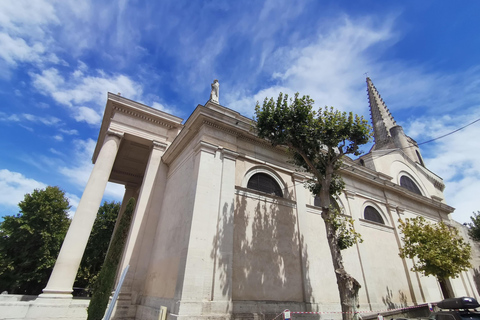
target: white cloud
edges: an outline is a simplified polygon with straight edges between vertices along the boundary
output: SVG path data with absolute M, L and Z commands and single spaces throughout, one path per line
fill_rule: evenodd
M 79 135 L 78 130 L 74 129 L 60 129 L 58 130 L 64 134 L 69 135 Z
M 420 147 L 427 167 L 444 179 L 446 186 L 444 193 L 448 204 L 456 208 L 452 216 L 456 220 L 460 222 L 468 222 L 470 215 L 480 209 L 478 201 L 478 190 L 480 190 L 480 159 L 477 153 L 480 148 L 480 139 L 476 139 L 480 134 L 480 121 L 457 132 Z M 480 105 L 472 110 L 466 110 L 465 114 L 454 116 L 424 117 L 416 119 L 407 127 L 405 131 L 420 142 L 440 137 L 480 118 Z
M 91 157 L 93 153 L 95 146 L 95 142 L 91 139 L 86 140 L 82 140 L 78 139 L 73 142 L 74 150 L 72 150 L 74 162 L 71 163 L 71 166 L 67 167 L 60 167 L 59 172 L 68 178 L 70 182 L 81 188 L 78 189 L 83 189 L 87 182 L 94 164 L 91 163 Z
M 75 140 L 73 144 L 75 147 L 72 158 L 76 160 L 68 167 L 64 166 L 59 168 L 59 172 L 69 179 L 70 182 L 77 186 L 77 188 L 83 192 L 91 173 L 93 166 L 91 159 L 95 146 L 96 142 L 91 139 L 86 140 Z M 113 200 L 118 201 L 122 200 L 125 189 L 123 185 L 108 183 L 105 191 L 104 196 Z
M 59 118 L 51 116 L 47 116 L 43 117 L 25 113 L 23 114 L 17 114 L 7 115 L 6 113 L 0 112 L 0 121 L 11 122 L 19 122 L 26 121 L 34 123 L 39 123 L 43 124 L 47 126 L 50 126 L 58 124 L 61 120 Z
M 31 192 L 35 189 L 41 189 L 47 186 L 43 183 L 26 177 L 22 174 L 17 172 L 13 172 L 6 169 L 0 169 L 0 190 L 3 190 L 0 193 L 0 203 L 5 206 L 16 207 L 20 201 L 24 200 L 24 195 Z
M 163 104 L 157 102 L 153 102 L 151 106 L 152 107 L 159 110 L 163 111 L 170 114 L 176 114 L 176 110 L 173 108 L 168 107 Z
M 0 54 L 0 59 L 2 59 L 11 67 L 16 67 L 18 63 L 32 63 L 36 65 L 42 65 L 47 62 L 56 64 L 60 63 L 65 64 L 55 53 L 56 49 L 54 40 L 47 30 L 51 25 L 55 25 L 59 23 L 55 10 L 52 4 L 46 1 L 40 0 L 36 1 L 21 0 L 17 1 L 4 1 L 0 2 L 0 47 L 2 47 Z
M 73 218 L 74 214 L 75 213 L 79 203 L 80 199 L 77 195 L 69 193 L 65 193 L 65 195 L 67 198 L 71 207 L 68 213 L 69 217 L 72 218 Z
M 74 116 L 75 120 L 80 121 L 78 122 L 84 121 L 88 123 L 89 124 L 96 124 L 100 123 L 101 119 L 101 115 L 93 109 L 86 107 L 81 106 L 75 109 Z
M 96 124 L 100 123 L 103 111 L 106 101 L 106 92 L 121 92 L 123 96 L 133 99 L 139 99 L 143 91 L 140 85 L 125 75 L 109 75 L 102 71 L 97 70 L 97 75 L 84 75 L 87 71 L 86 66 L 81 62 L 79 68 L 73 72 L 71 77 L 67 79 L 55 68 L 44 70 L 40 73 L 31 72 L 30 75 L 32 79 L 33 86 L 43 94 L 51 97 L 60 104 L 73 109 L 73 117 L 78 121 L 84 121 L 90 124 Z M 91 105 L 89 107 L 85 106 L 87 104 Z
M 243 112 L 248 116 L 252 114 L 256 101 L 262 102 L 266 96 L 276 97 L 280 91 L 291 95 L 296 92 L 303 94 L 309 94 L 315 101 L 318 106 L 331 105 L 340 109 L 360 112 L 366 109 L 366 98 L 364 82 L 364 72 L 377 69 L 375 62 L 369 56 L 370 50 L 382 44 L 387 45 L 395 40 L 396 36 L 392 30 L 393 19 L 388 19 L 381 25 L 374 24 L 370 19 L 357 20 L 353 21 L 346 18 L 341 18 L 331 23 L 339 28 L 325 30 L 312 42 L 301 47 L 288 48 L 282 47 L 277 49 L 270 57 L 271 61 L 266 61 L 271 67 L 271 79 L 275 81 L 273 86 L 260 89 L 257 93 L 241 92 L 226 95 L 227 105 Z

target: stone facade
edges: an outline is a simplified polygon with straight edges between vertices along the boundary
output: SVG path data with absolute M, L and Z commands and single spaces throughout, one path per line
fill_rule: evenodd
M 186 121 L 114 94 L 109 93 L 105 113 L 93 159 L 95 166 L 68 233 L 66 242 L 44 293 L 36 301 L 69 298 L 77 267 L 107 180 L 123 184 L 126 188 L 124 203 L 132 196 L 138 200 L 121 266 L 130 265 L 114 315 L 114 319 L 158 319 L 160 306 L 168 307 L 168 319 L 216 319 L 251 318 L 277 314 L 285 309 L 297 311 L 340 312 L 337 286 L 325 234 L 324 224 L 314 198 L 303 184 L 308 177 L 289 165 L 286 150 L 281 147 L 273 147 L 253 134 L 250 119 L 211 100 L 203 106 L 199 105 Z M 365 241 L 343 251 L 346 270 L 360 282 L 360 310 L 374 312 L 442 300 L 442 292 L 436 279 L 411 272 L 412 261 L 398 256 L 401 243 L 397 219 L 421 216 L 432 222 L 443 221 L 452 224 L 449 215 L 454 209 L 446 204 L 443 194 L 444 185 L 442 179 L 424 167 L 418 146 L 396 123 L 371 81 L 366 79 L 376 143 L 371 151 L 355 161 L 347 159 L 341 171 L 347 187 L 336 201 L 345 214 L 352 217 L 357 230 Z M 452 295 L 478 297 L 472 272 L 463 272 L 459 278 L 450 280 Z M 270 194 L 248 186 L 251 178 L 259 174 L 266 175 L 280 187 L 281 194 Z M 418 187 L 418 193 L 405 188 L 405 176 Z M 376 218 L 365 215 L 372 207 Z M 328 318 L 340 318 L 340 313 L 331 313 Z

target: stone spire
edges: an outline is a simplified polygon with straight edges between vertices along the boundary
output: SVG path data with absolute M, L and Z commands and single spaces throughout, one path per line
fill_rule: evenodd
M 369 77 L 367 77 L 367 89 L 370 107 L 371 116 L 374 132 L 375 145 L 374 149 L 396 148 L 392 138 L 390 130 L 397 125 L 394 119 L 382 98 Z
M 375 143 L 371 151 L 379 150 L 394 149 L 402 150 L 404 154 L 414 161 L 422 165 L 424 165 L 417 143 L 405 134 L 402 127 L 397 124 L 373 83 L 369 77 L 367 77 L 367 89 L 370 107 L 371 117 L 373 126 Z

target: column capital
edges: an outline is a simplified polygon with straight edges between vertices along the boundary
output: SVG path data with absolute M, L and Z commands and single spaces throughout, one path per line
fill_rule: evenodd
M 402 214 L 406 213 L 405 212 L 405 208 L 398 206 L 396 206 L 396 210 L 399 215 Z
M 221 150 L 223 158 L 235 161 L 239 155 L 237 152 L 232 151 L 228 149 L 223 149 Z
M 116 131 L 109 128 L 106 132 L 106 137 L 110 136 L 119 138 L 119 140 L 123 139 L 124 135 L 124 133 L 122 132 Z
M 204 141 L 200 141 L 194 149 L 194 152 L 197 153 L 202 152 L 200 151 L 206 152 L 211 154 L 215 154 L 218 149 L 219 149 L 218 146 L 208 143 Z
M 350 199 L 354 199 L 356 194 L 357 193 L 349 190 L 344 190 L 344 192 L 347 198 Z
M 164 152 L 168 146 L 166 143 L 154 140 L 152 141 L 153 149 L 154 149 Z
M 293 172 L 292 174 L 292 178 L 294 182 L 302 182 L 302 183 L 308 180 L 308 178 L 304 175 L 300 173 L 296 172 Z

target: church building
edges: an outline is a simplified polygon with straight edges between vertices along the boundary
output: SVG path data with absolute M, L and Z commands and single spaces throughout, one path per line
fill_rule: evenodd
M 269 319 L 284 310 L 328 313 L 328 319 L 341 318 L 339 296 L 319 203 L 303 184 L 310 178 L 291 165 L 285 147 L 272 147 L 253 133 L 251 119 L 219 104 L 219 86 L 217 81 L 212 84 L 212 96 L 205 105 L 199 105 L 186 120 L 109 92 L 103 120 L 93 158 L 95 164 L 47 286 L 39 298 L 70 299 L 77 270 L 108 181 L 126 185 L 120 216 L 131 196 L 136 199 L 136 206 L 118 275 L 129 266 L 112 319 L 158 320 L 161 307 L 167 307 L 166 319 L 253 319 L 268 315 Z M 402 244 L 398 220 L 420 216 L 432 222 L 442 221 L 452 225 L 449 215 L 454 209 L 446 203 L 443 193 L 445 186 L 442 179 L 426 167 L 417 143 L 398 125 L 371 80 L 367 77 L 367 90 L 374 133 L 374 144 L 370 151 L 357 160 L 345 159 L 341 171 L 346 187 L 336 201 L 344 214 L 353 218 L 355 230 L 361 234 L 363 242 L 343 251 L 345 270 L 361 283 L 359 311 L 376 312 L 443 300 L 443 291 L 455 296 L 478 297 L 472 273 L 464 272 L 440 285 L 436 279 L 410 271 L 414 263 L 397 255 Z

